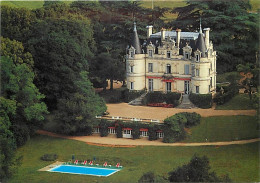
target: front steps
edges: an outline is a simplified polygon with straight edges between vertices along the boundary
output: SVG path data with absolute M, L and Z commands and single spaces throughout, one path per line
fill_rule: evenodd
M 182 98 L 183 96 L 181 104 L 176 107 L 177 108 L 182 109 L 186 109 L 199 108 L 195 106 L 189 99 L 189 95 L 183 95 Z
M 146 95 L 148 93 L 145 93 L 143 94 L 139 97 L 133 100 L 128 103 L 129 105 L 140 106 L 142 105 L 142 101 Z

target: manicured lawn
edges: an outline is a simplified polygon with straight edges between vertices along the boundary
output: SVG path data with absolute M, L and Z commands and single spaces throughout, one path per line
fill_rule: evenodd
M 238 182 L 255 182 L 260 181 L 258 172 L 259 168 L 259 143 L 255 143 L 244 145 L 237 145 L 218 147 L 154 147 L 150 146 L 146 147 L 122 148 L 103 147 L 91 146 L 79 141 L 69 140 L 44 136 L 38 135 L 27 142 L 26 145 L 18 149 L 18 155 L 22 155 L 23 157 L 22 165 L 18 168 L 18 173 L 8 182 L 60 182 L 64 183 L 69 182 L 118 182 L 123 183 L 136 182 L 140 178 L 142 174 L 149 171 L 153 171 L 157 174 L 167 176 L 168 172 L 188 162 L 192 156 L 196 153 L 199 155 L 207 155 L 209 158 L 211 167 L 218 175 L 222 175 L 228 173 L 233 181 Z M 99 163 L 103 163 L 104 160 L 107 160 L 109 164 L 113 164 L 118 161 L 124 166 L 124 169 L 117 173 L 111 176 L 106 178 L 82 175 L 75 175 L 58 173 L 42 172 L 36 171 L 39 169 L 52 163 L 40 160 L 40 157 L 46 153 L 57 153 L 59 156 L 58 161 L 66 161 L 71 158 L 72 154 L 79 155 L 86 155 L 92 159 L 94 155 L 97 159 L 102 159 Z
M 248 94 L 239 94 L 235 96 L 230 100 L 226 103 L 222 105 L 218 105 L 216 106 L 216 110 L 244 110 L 253 109 L 252 101 L 250 101 L 249 96 Z
M 219 116 L 217 117 L 212 117 L 202 118 L 200 124 L 191 128 L 191 134 L 187 136 L 187 138 L 183 141 L 186 142 L 205 142 L 228 141 L 239 140 L 250 139 L 259 137 L 259 131 L 257 128 L 258 122 L 254 116 Z

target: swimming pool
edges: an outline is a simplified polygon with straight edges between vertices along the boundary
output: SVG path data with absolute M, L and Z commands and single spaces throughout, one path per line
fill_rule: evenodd
M 78 174 L 87 175 L 100 176 L 104 176 L 106 177 L 111 175 L 117 172 L 117 171 L 121 171 L 118 169 L 111 169 L 95 167 L 78 166 L 74 165 L 62 165 L 58 166 L 49 170 L 51 172 L 58 172 L 63 173 Z

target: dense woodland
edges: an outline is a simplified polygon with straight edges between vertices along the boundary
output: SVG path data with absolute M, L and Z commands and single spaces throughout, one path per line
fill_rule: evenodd
M 161 27 L 174 28 L 180 28 L 184 31 L 195 31 L 199 29 L 199 18 L 201 17 L 203 27 L 211 27 L 210 35 L 218 54 L 217 67 L 219 73 L 236 70 L 236 65 L 250 63 L 255 65 L 258 53 L 258 14 L 250 13 L 250 2 L 240 0 L 226 1 L 213 1 L 188 1 L 187 6 L 174 9 L 156 7 L 152 10 L 140 6 L 140 2 L 135 2 L 122 1 L 118 2 L 108 1 L 76 1 L 69 4 L 61 2 L 46 1 L 42 8 L 31 10 L 24 8 L 14 8 L 7 6 L 1 6 L 1 87 L 0 130 L 0 181 L 9 177 L 13 174 L 19 158 L 15 156 L 15 149 L 25 143 L 43 124 L 46 116 L 50 113 L 54 116 L 54 120 L 58 122 L 59 132 L 67 134 L 75 134 L 81 131 L 91 132 L 95 116 L 103 114 L 106 110 L 105 102 L 94 91 L 93 87 L 107 87 L 107 79 L 125 81 L 125 60 L 126 48 L 130 44 L 134 21 L 136 21 L 139 35 L 142 42 L 146 37 L 146 25 L 154 25 L 154 31 L 160 31 Z M 172 12 L 178 13 L 178 18 L 167 22 L 163 21 L 165 13 Z

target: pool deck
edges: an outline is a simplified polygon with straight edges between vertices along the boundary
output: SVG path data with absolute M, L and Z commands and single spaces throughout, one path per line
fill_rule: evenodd
M 61 165 L 65 162 L 56 161 L 56 162 L 49 165 L 45 167 L 38 170 L 39 171 L 48 171 L 53 168 L 57 166 Z

